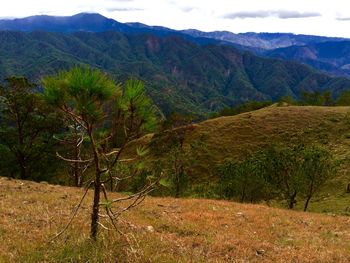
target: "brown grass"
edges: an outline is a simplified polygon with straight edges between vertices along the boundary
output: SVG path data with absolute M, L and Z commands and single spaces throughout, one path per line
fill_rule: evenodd
M 294 143 L 300 141 L 319 143 L 324 144 L 333 149 L 337 148 L 341 144 L 349 144 L 345 137 L 345 133 L 350 131 L 350 125 L 345 124 L 347 115 L 350 111 L 350 107 L 329 107 L 299 106 L 277 107 L 274 105 L 263 109 L 234 116 L 222 117 L 206 121 L 199 124 L 190 138 L 192 139 L 202 137 L 210 149 L 210 153 L 216 162 L 226 158 L 240 157 L 272 143 Z M 337 136 L 340 134 L 344 135 L 341 137 Z
M 306 106 L 283 106 L 279 107 L 274 105 L 262 109 L 233 116 L 215 118 L 194 125 L 194 129 L 187 135 L 187 142 L 192 142 L 196 140 L 202 141 L 206 146 L 206 150 L 198 153 L 202 168 L 195 176 L 203 176 L 203 171 L 209 173 L 212 167 L 221 162 L 227 158 L 244 158 L 246 155 L 273 143 L 295 143 L 300 142 L 321 144 L 333 151 L 339 157 L 345 158 L 349 157 L 350 141 L 350 107 L 328 107 Z M 152 139 L 152 133 L 140 139 L 135 143 L 131 143 L 126 155 L 130 155 L 134 154 L 136 145 L 147 145 Z
M 350 217 L 332 216 L 283 210 L 260 205 L 245 205 L 223 201 L 189 199 L 185 200 L 168 198 L 149 198 L 140 206 L 125 215 L 124 219 L 132 224 L 122 224 L 123 231 L 127 232 L 133 249 L 120 237 L 112 231 L 101 230 L 98 243 L 88 241 L 91 193 L 68 231 L 61 237 L 51 243 L 46 242 L 66 224 L 72 209 L 82 194 L 81 189 L 0 178 L 0 262 L 350 262 Z M 148 229 L 151 225 L 154 231 Z

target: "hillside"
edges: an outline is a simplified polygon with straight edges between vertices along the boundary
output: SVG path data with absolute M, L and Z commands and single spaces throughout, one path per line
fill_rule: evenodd
M 258 262 L 349 262 L 350 258 L 349 246 L 350 238 L 349 217 L 333 216 L 289 211 L 271 208 L 261 205 L 245 205 L 224 201 L 202 200 L 191 199 L 187 200 L 166 198 L 147 198 L 145 202 L 123 217 L 131 224 L 122 224 L 121 229 L 128 234 L 133 251 L 121 237 L 112 231 L 102 230 L 99 241 L 95 244 L 88 240 L 91 191 L 88 196 L 89 201 L 85 201 L 80 212 L 70 228 L 58 239 L 48 244 L 51 237 L 65 226 L 68 220 L 72 208 L 76 205 L 82 194 L 81 189 L 0 178 L 1 197 L 0 206 L 0 262 L 117 262 L 179 262 L 239 262 L 243 261 Z
M 307 45 L 297 46 L 293 46 L 282 48 L 277 49 L 266 52 L 264 54 L 270 57 L 282 58 L 282 59 L 298 61 L 312 66 L 315 68 L 338 75 L 350 76 L 350 41 L 338 41 L 334 42 L 328 41 L 323 43 L 312 43 Z
M 350 88 L 350 80 L 345 78 L 333 78 L 327 75 L 319 73 L 304 65 L 272 59 L 258 57 L 250 53 L 240 51 L 231 47 L 216 45 L 199 45 L 178 36 L 167 36 L 163 37 L 147 34 L 125 34 L 114 32 L 91 33 L 85 32 L 70 33 L 30 32 L 32 33 L 1 31 L 0 36 L 0 79 L 13 75 L 22 75 L 36 81 L 46 74 L 52 74 L 62 69 L 66 69 L 75 64 L 87 64 L 101 69 L 109 73 L 119 82 L 131 76 L 139 78 L 145 81 L 150 95 L 154 101 L 165 114 L 174 111 L 190 113 L 199 116 L 204 116 L 213 111 L 225 107 L 249 100 L 274 100 L 287 95 L 298 98 L 303 90 L 309 91 L 329 89 L 336 95 L 343 90 Z
M 205 156 L 206 160 L 205 165 L 209 167 L 227 158 L 243 158 L 250 153 L 262 148 L 273 143 L 294 143 L 299 142 L 323 144 L 331 149 L 339 156 L 346 157 L 349 153 L 350 142 L 347 135 L 350 131 L 349 116 L 349 107 L 327 107 L 305 106 L 279 106 L 274 105 L 262 109 L 233 116 L 215 118 L 194 125 L 193 131 L 188 132 L 187 138 L 188 142 L 199 139 L 207 146 L 207 153 L 211 156 Z M 159 137 L 153 137 L 155 141 Z
M 190 139 L 202 137 L 210 147 L 213 152 L 213 159 L 216 155 L 219 160 L 228 157 L 240 157 L 265 146 L 271 143 L 294 143 L 303 141 L 307 143 L 312 142 L 324 144 L 333 149 L 339 155 L 348 154 L 348 148 L 350 141 L 347 140 L 346 134 L 349 130 L 350 126 L 346 126 L 347 122 L 346 118 L 350 109 L 347 107 L 325 107 L 303 106 L 283 106 L 279 107 L 275 105 L 263 109 L 234 116 L 222 117 L 205 121 L 197 125 Z
M 350 143 L 349 136 L 350 130 L 349 107 L 323 107 L 301 106 L 284 106 L 278 107 L 274 105 L 263 109 L 234 116 L 222 117 L 205 121 L 194 125 L 193 129 L 187 132 L 186 139 L 187 145 L 200 142 L 205 146 L 193 152 L 195 161 L 191 167 L 191 194 L 203 197 L 210 196 L 210 185 L 218 180 L 217 167 L 227 159 L 241 160 L 253 153 L 270 145 L 275 144 L 294 145 L 300 143 L 320 145 L 330 150 L 342 163 L 337 177 L 326 185 L 320 194 L 311 202 L 310 211 L 339 213 L 340 214 L 348 214 L 350 195 L 345 193 L 346 187 L 350 180 L 349 176 L 350 166 Z M 154 147 L 159 147 L 166 137 L 157 135 L 144 138 L 143 144 L 151 143 Z M 163 153 L 159 156 L 168 156 Z M 164 158 L 158 156 L 155 158 Z

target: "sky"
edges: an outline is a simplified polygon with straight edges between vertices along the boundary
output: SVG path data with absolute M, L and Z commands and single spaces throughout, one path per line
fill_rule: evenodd
M 52 15 L 65 16 L 83 12 L 89 12 L 98 13 L 121 22 L 139 22 L 151 25 L 157 25 L 177 29 L 187 29 L 191 28 L 206 31 L 224 30 L 236 33 L 245 32 L 282 32 L 302 34 L 343 37 L 350 37 L 350 0 L 344 0 L 215 0 L 97 0 L 0 0 L 0 17 L 4 18 L 23 17 L 34 15 Z

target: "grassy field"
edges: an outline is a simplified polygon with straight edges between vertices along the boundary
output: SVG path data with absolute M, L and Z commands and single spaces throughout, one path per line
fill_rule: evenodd
M 0 262 L 350 262 L 350 242 L 349 217 L 298 212 L 272 208 L 261 205 L 246 205 L 224 201 L 189 199 L 149 198 L 137 208 L 127 213 L 123 218 L 124 222 L 120 222 L 120 228 L 127 234 L 124 238 L 112 231 L 101 229 L 99 241 L 95 243 L 89 240 L 89 225 L 91 192 L 71 226 L 62 236 L 52 242 L 47 242 L 67 223 L 72 209 L 78 202 L 82 194 L 82 189 L 35 183 L 27 181 L 11 180 L 0 177 Z M 109 224 L 102 221 L 105 226 L 109 228 Z
M 273 105 L 262 109 L 233 116 L 215 118 L 193 125 L 193 129 L 186 134 L 186 142 L 202 141 L 206 147 L 198 153 L 199 161 L 201 168 L 195 174 L 196 179 L 203 180 L 210 176 L 211 168 L 227 159 L 241 159 L 253 152 L 272 144 L 283 143 L 281 144 L 310 143 L 321 144 L 332 151 L 338 158 L 345 159 L 350 158 L 350 107 L 328 107 L 306 106 L 284 106 L 280 107 Z M 153 139 L 151 134 L 140 139 L 133 143 L 127 151 L 128 154 L 135 152 L 134 145 L 148 145 Z

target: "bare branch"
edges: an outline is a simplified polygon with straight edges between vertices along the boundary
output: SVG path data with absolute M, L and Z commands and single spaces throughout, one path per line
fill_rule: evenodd
M 73 211 L 72 215 L 66 226 L 64 227 L 62 231 L 61 231 L 52 238 L 49 242 L 50 243 L 55 239 L 62 235 L 68 228 L 72 222 L 78 211 L 81 206 L 82 203 L 87 194 L 90 187 L 93 182 L 92 180 L 87 187 L 80 201 Z
M 86 160 L 79 160 L 69 159 L 62 156 L 57 152 L 56 151 L 56 156 L 61 159 L 68 162 L 77 163 L 89 163 L 93 161 L 93 158 Z
M 134 207 L 138 206 L 139 204 L 143 202 L 146 197 L 146 196 L 148 193 L 148 192 L 144 194 L 141 194 L 138 196 L 136 198 L 131 204 L 126 207 L 115 213 L 113 213 L 113 216 L 117 217 L 124 212 L 128 211 L 129 210 Z
M 113 226 L 118 233 L 123 235 L 123 234 L 117 227 L 114 221 L 113 214 L 113 212 L 111 212 L 109 207 L 106 206 L 106 211 L 109 218 Z M 107 201 L 109 200 L 107 194 L 104 184 L 101 184 L 104 195 L 105 200 Z
M 117 161 L 119 162 L 130 162 L 135 160 L 138 158 L 130 158 L 128 159 L 123 159 Z
M 73 121 L 77 123 L 81 126 L 86 130 L 87 130 L 87 127 L 84 122 L 82 118 L 72 112 L 72 110 L 71 112 L 65 104 L 63 107 L 59 107 L 59 108 L 73 119 Z
M 78 142 L 76 146 L 76 147 L 80 147 L 84 140 L 84 136 L 82 134 L 81 137 Z
M 132 199 L 146 193 L 152 192 L 150 190 L 152 189 L 153 191 L 153 187 L 157 184 L 157 181 L 149 185 L 144 187 L 141 191 L 132 195 L 130 195 L 126 197 L 118 198 L 111 201 L 112 203 L 124 201 Z
M 114 150 L 114 151 L 107 153 L 102 154 L 105 156 L 110 156 L 116 154 L 118 154 L 120 150 Z
M 100 225 L 103 229 L 107 230 L 111 230 L 105 226 L 100 222 L 97 222 L 99 226 Z

